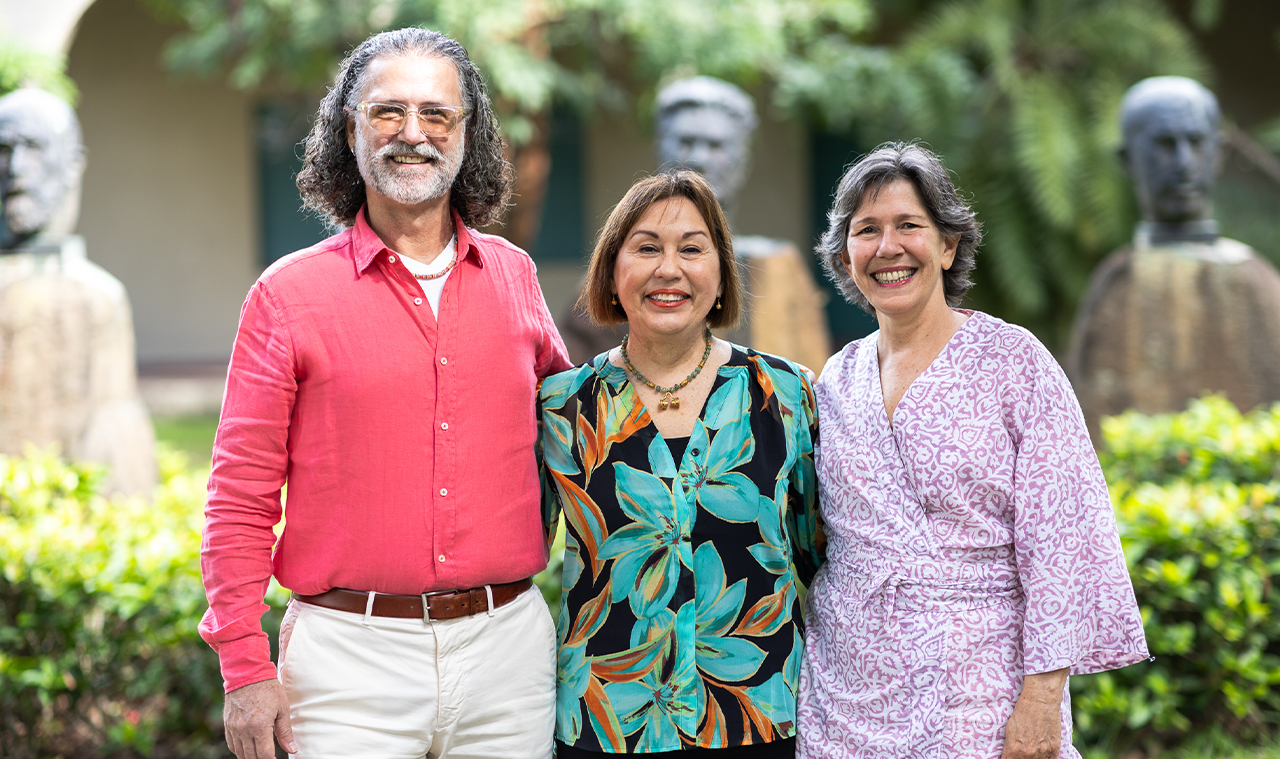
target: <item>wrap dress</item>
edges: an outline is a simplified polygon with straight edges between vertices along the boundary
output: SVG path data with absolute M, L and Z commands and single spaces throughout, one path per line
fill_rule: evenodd
M 816 453 L 821 511 L 828 540 L 826 564 L 818 571 L 807 600 L 806 658 L 801 670 L 798 755 L 808 757 L 998 758 L 1024 675 L 1069 667 L 1072 675 L 1121 667 L 1148 657 L 1142 623 L 1125 564 L 1107 488 L 1071 386 L 1053 357 L 1028 331 L 974 311 L 933 362 L 906 391 L 889 424 L 883 403 L 877 356 L 878 332 L 850 344 L 829 360 L 815 388 L 823 435 Z M 1070 701 L 1065 689 L 1062 706 L 1062 757 L 1080 756 L 1071 745 Z

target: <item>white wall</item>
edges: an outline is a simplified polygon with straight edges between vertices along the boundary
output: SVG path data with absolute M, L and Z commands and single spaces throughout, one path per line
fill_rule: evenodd
M 68 73 L 80 90 L 79 112 L 88 154 L 79 232 L 86 237 L 89 256 L 124 282 L 133 305 L 140 363 L 219 361 L 229 357 L 241 303 L 259 272 L 256 163 L 253 144 L 252 99 L 225 86 L 220 78 L 207 81 L 167 75 L 159 56 L 172 30 L 161 27 L 137 0 L 98 0 L 84 15 L 69 54 Z
M 73 35 L 77 23 L 84 11 L 95 0 L 0 0 L 0 36 L 29 49 L 48 55 L 60 55 L 65 53 Z

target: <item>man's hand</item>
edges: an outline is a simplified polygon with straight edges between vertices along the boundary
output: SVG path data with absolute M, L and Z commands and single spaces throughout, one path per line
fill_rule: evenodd
M 1058 759 L 1061 746 L 1061 699 L 1069 669 L 1064 668 L 1056 671 L 1026 676 L 1022 692 L 1006 726 L 1005 741 L 1001 759 Z
M 226 694 L 224 704 L 224 729 L 228 746 L 238 759 L 275 759 L 273 733 L 285 750 L 290 753 L 297 753 L 289 717 L 289 708 L 284 688 L 277 679 L 270 679 L 239 688 Z

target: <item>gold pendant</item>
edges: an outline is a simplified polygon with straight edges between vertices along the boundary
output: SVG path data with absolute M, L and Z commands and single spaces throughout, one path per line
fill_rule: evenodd
M 667 410 L 668 408 L 679 409 L 680 403 L 679 398 L 668 391 L 659 402 L 659 410 Z

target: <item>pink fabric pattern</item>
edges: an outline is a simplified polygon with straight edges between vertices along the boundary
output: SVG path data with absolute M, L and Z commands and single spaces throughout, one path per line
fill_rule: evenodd
M 821 509 L 828 538 L 827 563 L 819 570 L 807 601 L 806 658 L 801 671 L 798 757 L 998 759 L 1023 676 L 1068 667 L 1073 675 L 1122 667 L 1149 657 L 1141 620 L 1124 560 L 1108 492 L 1073 391 L 1053 357 L 1028 331 L 975 311 L 931 365 L 912 385 L 895 410 L 892 429 L 884 411 L 877 358 L 877 333 L 850 344 L 828 362 L 815 388 L 822 427 L 817 463 Z M 1070 700 L 1064 690 L 1062 758 L 1072 758 Z

